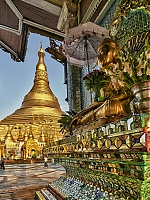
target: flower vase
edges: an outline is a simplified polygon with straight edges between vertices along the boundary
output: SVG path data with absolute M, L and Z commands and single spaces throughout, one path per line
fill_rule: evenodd
M 136 113 L 143 114 L 141 113 L 145 113 L 150 114 L 150 81 L 148 80 L 149 81 L 144 81 L 133 85 L 130 89 L 133 94 L 135 97 L 135 105 L 134 103 Z
M 105 93 L 103 88 L 101 88 L 98 93 L 97 98 L 98 101 L 104 101 L 105 99 Z

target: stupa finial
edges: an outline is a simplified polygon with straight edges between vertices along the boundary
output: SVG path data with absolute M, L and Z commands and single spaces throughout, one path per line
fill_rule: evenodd
M 40 56 L 39 52 L 40 53 L 43 53 L 45 55 L 43 50 L 42 47 L 42 40 L 40 43 L 40 48 L 38 52 L 39 58 Z
M 40 70 L 39 69 L 47 71 L 44 61 L 44 58 L 45 54 L 42 48 L 42 42 L 40 42 L 40 48 L 38 52 L 39 60 L 37 65 L 36 68 L 36 69 Z
M 42 40 L 40 43 L 40 48 L 42 48 Z

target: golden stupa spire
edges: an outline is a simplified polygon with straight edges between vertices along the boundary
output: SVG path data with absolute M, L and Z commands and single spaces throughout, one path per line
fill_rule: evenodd
M 38 52 L 39 60 L 36 67 L 36 70 L 42 70 L 47 71 L 46 66 L 44 62 L 44 58 L 45 54 L 42 48 L 42 42 L 40 42 L 40 48 Z
M 44 62 L 44 58 L 45 54 L 42 48 L 42 44 L 40 44 L 40 48 L 38 52 L 39 59 L 37 64 L 36 67 L 36 71 L 34 80 L 34 84 L 32 88 L 28 94 L 26 95 L 22 104 L 22 108 L 26 107 L 37 106 L 45 106 L 49 107 L 58 108 L 60 109 L 60 106 L 57 99 L 53 93 L 52 92 L 49 86 L 49 82 L 48 77 L 47 70 L 46 66 Z
M 49 83 L 47 71 L 47 68 L 44 62 L 44 58 L 45 54 L 42 48 L 42 44 L 40 44 L 40 48 L 38 52 L 38 58 L 39 58 L 37 63 L 33 86 L 29 92 L 25 96 L 22 103 L 21 107 L 18 109 L 13 113 L 7 117 L 0 121 L 0 125 L 4 124 L 8 124 L 12 125 L 15 124 L 19 124 L 20 128 L 22 125 L 33 126 L 38 126 L 39 123 L 44 124 L 45 124 L 44 118 L 45 120 L 47 116 L 50 116 L 48 122 L 49 124 L 52 119 L 53 121 L 53 126 L 57 132 L 58 134 L 60 130 L 60 125 L 58 122 L 61 116 L 61 115 L 65 113 L 60 109 L 60 106 L 58 100 L 51 90 Z M 45 126 L 43 126 L 44 128 L 42 135 L 39 131 L 34 134 L 34 138 L 38 140 L 45 141 L 47 136 L 45 134 Z M 26 133 L 27 130 L 22 129 L 22 136 L 24 136 L 24 140 L 27 141 L 29 136 L 32 137 L 31 132 L 30 134 Z M 6 137 L 11 136 L 9 132 Z M 62 137 L 61 133 L 58 137 Z M 17 140 L 16 136 L 13 138 Z M 42 138 L 39 139 L 40 135 Z
M 38 58 L 39 58 L 37 63 L 33 86 L 29 92 L 25 96 L 22 103 L 21 107 L 13 113 L 0 121 L 0 128 L 1 138 L 3 136 L 6 147 L 6 152 L 10 152 L 9 151 L 11 146 L 12 149 L 13 147 L 13 151 L 18 152 L 17 157 L 28 158 L 33 153 L 32 148 L 38 156 L 42 154 L 40 153 L 44 146 L 50 142 L 58 140 L 63 138 L 63 136 L 60 132 L 60 125 L 58 121 L 64 113 L 60 108 L 58 100 L 51 90 L 49 83 L 46 65 L 45 66 L 44 59 L 45 54 L 42 48 L 42 43 L 38 52 Z M 3 127 L 5 127 L 8 126 L 8 132 L 7 129 L 3 130 Z M 40 126 L 42 126 L 42 130 L 40 130 Z M 10 154 L 8 153 L 6 155 L 10 156 Z M 19 136 L 18 134 L 18 130 L 19 128 Z M 55 137 L 57 134 L 58 138 Z

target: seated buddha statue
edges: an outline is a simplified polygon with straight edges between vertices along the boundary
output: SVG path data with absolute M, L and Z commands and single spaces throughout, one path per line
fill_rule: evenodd
M 102 123 L 109 123 L 127 116 L 131 115 L 130 105 L 130 101 L 134 98 L 131 92 L 125 88 L 120 87 L 117 82 L 115 83 L 110 82 L 110 83 L 107 88 L 107 93 L 110 94 L 106 97 L 104 102 L 95 102 L 92 104 L 87 108 L 78 113 L 72 120 L 70 124 L 70 131 L 71 131 L 78 127 L 78 126 L 87 124 L 96 120 L 102 120 Z M 113 64 L 119 62 L 117 55 L 118 53 L 119 48 L 117 43 L 109 38 L 106 38 L 99 47 L 98 50 L 98 63 L 102 65 L 102 69 L 103 68 L 107 69 L 108 66 L 113 63 Z
M 98 63 L 100 66 L 101 64 L 103 68 L 105 68 L 112 63 L 116 63 L 119 62 L 118 58 L 117 54 L 118 56 L 119 47 L 117 43 L 113 40 L 109 38 L 105 38 L 102 43 L 98 48 L 97 52 L 98 54 Z
M 99 101 L 93 103 L 87 108 L 86 108 L 78 113 L 72 120 L 70 124 L 70 131 L 74 130 L 76 128 L 81 125 L 85 125 L 92 122 L 101 120 L 102 122 L 102 126 L 107 123 L 113 122 L 120 119 L 124 117 L 127 117 L 131 115 L 130 104 L 130 102 L 133 98 L 133 96 L 131 92 L 129 91 L 125 91 L 123 92 L 113 96 L 112 97 L 107 99 L 103 102 L 99 102 Z

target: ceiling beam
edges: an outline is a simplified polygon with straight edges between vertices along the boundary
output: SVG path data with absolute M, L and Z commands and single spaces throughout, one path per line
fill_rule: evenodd
M 116 0 L 108 0 L 107 2 L 97 17 L 94 22 L 94 23 L 99 24 L 101 20 L 105 17 L 105 15 L 108 11 L 112 5 L 115 1 Z
M 18 58 L 18 56 L 16 52 L 14 51 L 4 43 L 1 41 L 0 42 L 0 47 L 2 47 L 9 52 L 15 57 Z
M 85 23 L 89 21 L 90 21 L 90 20 L 98 7 L 102 1 L 103 0 L 93 0 L 89 6 L 87 11 L 84 16 L 81 22 L 79 23 L 83 24 L 81 23 Z
M 16 7 L 11 0 L 5 0 L 6 3 L 14 13 L 18 19 L 18 30 L 12 28 L 7 26 L 3 25 L 0 24 L 0 29 L 6 30 L 7 31 L 12 32 L 18 35 L 21 35 L 22 31 L 22 21 L 23 17 L 19 11 Z
M 37 0 L 39 1 L 35 0 L 21 0 L 21 1 L 31 5 L 39 8 L 53 14 L 57 16 L 59 16 L 61 11 L 61 7 L 56 6 L 43 0 Z
M 23 21 L 24 23 L 33 27 L 35 27 L 45 31 L 51 33 L 58 35 L 62 37 L 64 37 L 64 33 L 61 32 L 47 27 L 42 25 L 29 20 L 24 19 Z

